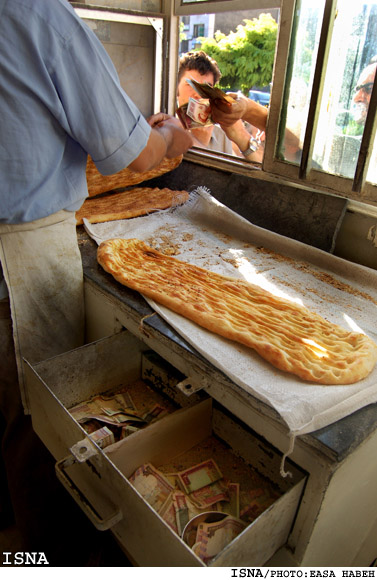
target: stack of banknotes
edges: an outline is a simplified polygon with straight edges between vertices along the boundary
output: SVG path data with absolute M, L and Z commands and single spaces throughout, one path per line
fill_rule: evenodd
M 156 404 L 145 412 L 142 412 L 137 409 L 129 393 L 124 392 L 109 396 L 105 395 L 98 395 L 69 409 L 71 414 L 75 419 L 85 430 L 93 441 L 103 448 L 123 438 L 161 418 L 167 414 L 167 410 L 160 405 Z
M 205 563 L 209 562 L 252 521 L 274 502 L 276 498 L 270 489 L 259 488 L 240 491 L 239 483 L 229 481 L 224 477 L 215 461 L 211 458 L 176 473 L 164 473 L 149 463 L 141 465 L 129 478 L 130 482 L 165 521 L 190 547 Z

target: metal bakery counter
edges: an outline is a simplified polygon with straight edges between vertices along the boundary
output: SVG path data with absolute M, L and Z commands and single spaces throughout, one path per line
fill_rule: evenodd
M 377 404 L 370 404 L 320 429 L 294 437 L 279 412 L 260 397 L 229 377 L 225 360 L 223 369 L 209 361 L 202 348 L 185 339 L 138 293 L 119 284 L 97 264 L 97 244 L 80 226 L 77 235 L 84 265 L 88 345 L 27 368 L 28 388 L 34 427 L 57 461 L 57 475 L 98 529 L 110 529 L 131 561 L 141 566 L 370 566 L 377 556 L 377 464 L 375 457 L 377 442 Z M 213 455 L 226 481 L 238 482 L 248 497 L 247 508 L 251 507 L 250 497 L 263 499 L 237 535 L 232 537 L 214 557 L 204 557 L 194 540 L 190 544 L 187 531 L 182 534 L 162 516 L 162 510 L 151 504 L 135 486 L 135 475 L 142 466 L 154 466 L 165 475 L 206 460 Z M 160 419 L 103 449 L 95 443 L 72 414 L 72 407 L 94 396 L 110 393 L 120 386 L 132 389 L 140 398 L 144 388 L 138 381 L 145 382 L 159 405 L 173 410 Z M 327 219 L 336 223 L 342 208 L 336 200 L 333 215 Z

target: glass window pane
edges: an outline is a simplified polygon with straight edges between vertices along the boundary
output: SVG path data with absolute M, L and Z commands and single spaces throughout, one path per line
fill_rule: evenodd
M 377 1 L 350 2 L 346 0 L 338 0 L 336 14 L 327 65 L 313 150 L 312 167 L 336 175 L 353 178 L 355 171 L 377 65 L 373 58 L 377 55 Z M 292 78 L 287 90 L 286 126 L 299 133 L 302 140 L 305 133 L 305 118 L 310 99 L 311 77 L 314 70 L 316 51 L 322 16 L 318 12 L 316 22 L 311 16 L 318 8 L 310 9 L 311 0 L 302 0 L 295 38 L 296 42 L 292 67 Z M 371 179 L 375 164 L 371 163 L 368 179 Z M 298 108 L 295 101 L 298 97 L 301 99 Z M 294 161 L 300 163 L 300 153 Z M 301 83 L 297 92 L 295 88 L 297 83 Z M 283 147 L 281 157 L 286 158 Z M 299 109 L 300 116 L 295 115 Z M 309 44 L 308 39 L 313 39 Z
M 284 95 L 284 102 L 281 120 L 280 131 L 281 138 L 279 142 L 278 153 L 279 158 L 299 165 L 301 161 L 301 150 L 290 146 L 289 132 L 285 131 L 287 128 L 298 137 L 301 148 L 302 146 L 306 129 L 306 125 L 315 68 L 325 2 L 320 0 L 314 3 L 310 0 L 299 0 L 296 5 L 291 46 L 287 69 L 287 76 Z
M 367 181 L 368 181 L 374 184 L 377 184 L 377 136 L 374 140 L 374 143 L 369 165 L 367 175 Z
M 324 170 L 337 175 L 353 178 L 355 171 L 366 117 L 375 75 L 377 63 L 370 64 L 377 51 L 375 40 L 377 28 L 377 3 L 351 3 L 347 0 L 339 0 L 325 80 L 316 140 L 313 156 Z

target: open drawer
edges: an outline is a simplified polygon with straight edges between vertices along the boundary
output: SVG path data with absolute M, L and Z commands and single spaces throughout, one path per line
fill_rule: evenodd
M 265 441 L 219 406 L 212 406 L 211 398 L 188 399 L 169 385 L 160 396 L 172 393 L 175 404 L 181 400 L 186 407 L 173 410 L 161 419 L 104 449 L 95 444 L 69 411 L 71 407 L 95 395 L 110 392 L 116 387 L 141 379 L 145 345 L 130 333 L 123 332 L 31 366 L 27 363 L 27 382 L 34 428 L 44 443 L 57 460 L 57 474 L 72 495 L 98 529 L 110 529 L 130 559 L 140 566 L 261 566 L 286 542 L 297 511 L 305 482 L 305 473 L 290 461 L 286 464 L 293 477 L 284 480 L 279 473 L 281 455 Z M 136 489 L 129 479 L 138 467 L 148 462 L 161 471 L 185 468 L 191 452 L 196 464 L 209 458 L 204 455 L 208 438 L 219 440 L 216 460 L 225 478 L 233 481 L 240 477 L 246 482 L 255 478 L 259 487 L 264 483 L 277 493 L 263 512 L 245 524 L 245 528 L 212 559 L 205 564 Z M 244 468 L 252 470 L 250 477 L 241 474 Z

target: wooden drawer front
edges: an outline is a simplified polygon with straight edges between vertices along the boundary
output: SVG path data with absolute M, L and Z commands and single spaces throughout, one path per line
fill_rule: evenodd
M 279 488 L 280 497 L 250 524 L 207 565 L 212 566 L 262 566 L 286 541 L 298 507 L 306 475 L 291 463 L 289 468 L 294 477 L 284 480 L 279 473 L 281 455 L 225 412 L 212 407 L 212 402 L 209 398 L 174 412 L 154 423 L 103 450 L 91 442 L 86 433 L 68 411 L 70 407 L 93 396 L 141 377 L 143 344 L 126 331 L 32 366 L 28 364 L 27 379 L 34 428 L 56 459 L 58 475 L 75 499 L 99 529 L 111 529 L 128 555 L 140 566 L 204 566 L 203 562 L 151 507 L 131 484 L 128 479 L 139 466 L 148 462 L 160 469 L 211 435 L 223 439 L 233 452 Z

